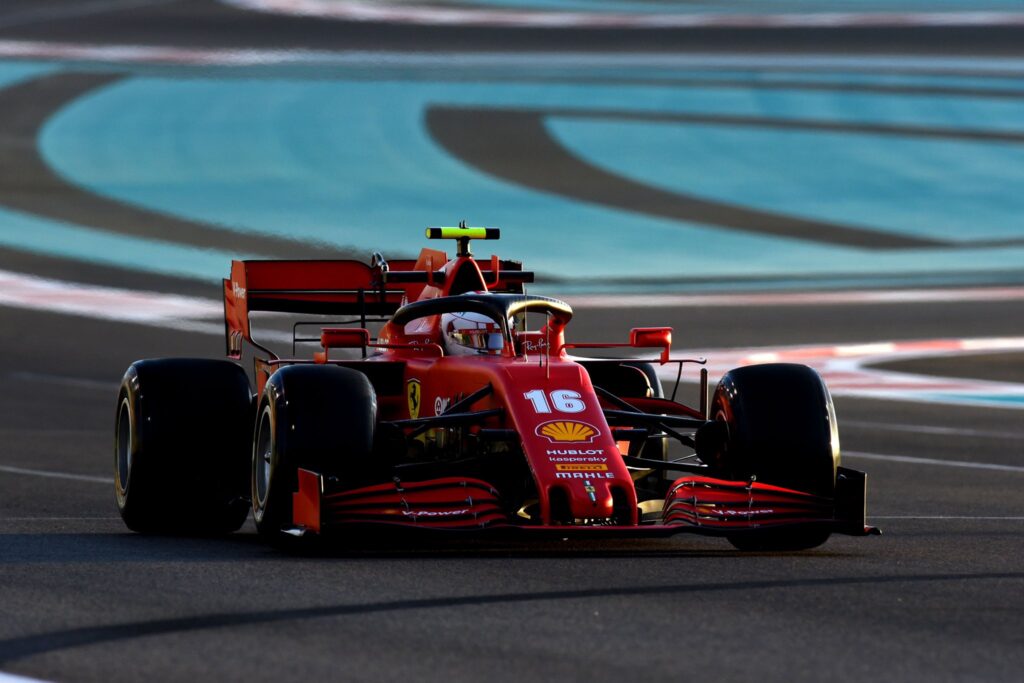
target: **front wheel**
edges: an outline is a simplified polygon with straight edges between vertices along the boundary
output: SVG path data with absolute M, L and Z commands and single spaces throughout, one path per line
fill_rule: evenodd
M 283 529 L 292 525 L 292 495 L 297 489 L 297 470 L 302 468 L 330 475 L 343 475 L 348 470 L 356 470 L 366 466 L 373 446 L 376 417 L 376 394 L 365 374 L 349 368 L 318 365 L 296 365 L 280 368 L 268 381 L 260 402 L 252 448 L 251 488 L 254 519 L 261 535 L 274 539 Z
M 728 423 L 729 439 L 710 464 L 725 478 L 736 480 L 755 478 L 760 482 L 797 490 L 826 498 L 834 498 L 837 469 L 840 463 L 840 446 L 833 403 L 827 388 L 817 372 L 807 366 L 791 364 L 764 364 L 730 370 L 718 383 L 711 405 L 711 418 Z M 820 546 L 830 537 L 831 529 L 818 527 L 779 527 L 732 535 L 727 539 L 740 550 L 801 550 Z

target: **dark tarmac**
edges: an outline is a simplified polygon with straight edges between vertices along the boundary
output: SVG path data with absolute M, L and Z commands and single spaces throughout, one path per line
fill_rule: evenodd
M 719 539 L 681 536 L 655 541 L 514 543 L 450 542 L 290 555 L 262 546 L 250 521 L 241 533 L 225 539 L 181 539 L 132 535 L 117 516 L 112 487 L 112 432 L 117 384 L 127 364 L 140 357 L 221 355 L 224 341 L 218 336 L 0 306 L 0 615 L 0 671 L 54 681 L 361 680 L 512 681 L 532 680 L 911 681 L 1017 681 L 1024 666 L 1024 426 L 1019 410 L 847 398 L 836 399 L 846 465 L 869 472 L 869 519 L 886 533 L 874 538 L 835 537 L 819 550 L 788 554 L 743 554 Z M 412 41 L 421 49 L 686 49 L 994 54 L 1024 51 L 1021 29 L 771 32 L 520 32 L 361 26 L 251 15 L 200 0 L 139 3 L 132 9 L 74 13 L 72 3 L 8 0 L 0 12 L 0 38 L 184 45 L 395 49 Z M 617 339 L 631 326 L 672 325 L 681 349 L 969 336 L 1020 336 L 1024 301 L 988 303 L 645 309 L 581 309 L 572 325 L 574 338 Z M 0 205 L 77 218 L 116 232 L 136 224 L 140 209 L 66 192 L 39 162 L 32 137 L 39 121 L 31 108 L 0 109 L 0 116 L 21 124 L 0 131 Z M 0 249 L 0 269 L 74 281 L 217 298 L 210 285 Z M 901 362 L 904 371 L 1024 382 L 1019 354 Z M 232 236 L 167 216 L 153 229 L 182 230 L 182 239 L 200 244 L 230 242 Z M 270 237 L 260 245 L 269 255 L 298 254 L 304 245 Z

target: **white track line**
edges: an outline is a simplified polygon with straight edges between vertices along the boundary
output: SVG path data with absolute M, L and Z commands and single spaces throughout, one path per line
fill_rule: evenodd
M 854 427 L 882 431 L 888 431 L 927 434 L 1017 440 L 1024 440 L 1024 432 L 1015 432 L 993 431 L 971 429 L 951 427 L 941 427 L 852 420 L 843 419 L 839 421 L 843 427 Z
M 0 523 L 15 521 L 23 522 L 30 521 L 121 521 L 122 518 L 115 516 L 105 516 L 101 517 L 97 516 L 53 516 L 49 517 L 0 517 Z
M 105 477 L 41 470 L 0 465 L 0 472 L 13 474 L 79 481 L 109 485 L 113 483 L 113 479 Z
M 958 520 L 1005 521 L 1024 521 L 1024 516 L 967 516 L 945 515 L 869 515 L 871 520 Z
M 176 295 L 83 284 L 43 278 L 12 271 L 0 270 L 0 305 L 15 307 L 59 312 L 112 320 L 139 322 L 161 322 L 197 318 L 220 318 L 223 314 L 223 305 L 216 301 Z
M 36 679 L 12 674 L 0 672 L 0 683 L 49 683 L 41 679 Z
M 686 357 L 707 357 L 712 361 L 706 366 L 714 380 L 733 367 L 766 362 L 795 362 L 810 365 L 821 373 L 834 394 L 903 400 L 977 404 L 986 400 L 1002 407 L 1024 407 L 1017 399 L 1024 391 L 1024 385 L 898 373 L 868 366 L 891 360 L 995 351 L 1024 350 L 1024 337 L 1008 338 L 911 340 L 823 346 L 801 346 L 737 349 L 694 350 L 679 352 Z M 151 325 L 167 329 L 222 336 L 222 304 L 215 300 L 91 285 L 42 278 L 15 272 L 0 270 L 0 305 Z M 1024 288 L 1015 291 L 1002 288 L 973 288 L 965 290 L 939 290 L 942 300 L 955 300 L 958 295 L 972 300 L 995 299 L 1024 294 Z M 258 331 L 259 342 L 291 344 L 293 335 L 282 330 L 267 329 Z M 84 378 L 59 377 L 39 379 L 107 391 L 108 387 Z M 909 290 L 906 295 L 910 300 L 933 295 L 925 290 Z M 672 381 L 671 368 L 666 368 L 665 380 Z M 715 294 L 700 299 L 719 300 Z
M 1007 409 L 1024 409 L 1024 383 L 1001 382 L 898 372 L 878 367 L 886 362 L 922 358 L 945 357 L 994 351 L 1024 351 L 1024 337 L 1011 338 L 943 339 L 906 340 L 834 345 L 679 350 L 674 356 L 681 358 L 708 358 L 706 366 L 711 380 L 716 380 L 733 368 L 762 363 L 795 363 L 808 365 L 820 373 L 833 395 L 862 397 L 877 399 L 971 405 L 991 405 Z M 660 372 L 663 381 L 675 381 L 676 367 L 666 365 Z
M 107 392 L 116 392 L 118 387 L 117 379 L 110 381 L 102 381 L 86 378 L 30 372 L 14 372 L 9 374 L 11 378 L 24 381 L 48 383 L 77 388 Z M 79 431 L 89 431 L 87 430 L 75 430 Z
M 1024 473 L 1024 466 L 1020 466 L 939 459 L 898 455 L 880 454 L 851 451 L 843 451 L 842 456 L 851 458 L 904 463 L 922 465 L 928 465 L 1007 472 L 1019 472 Z
M 15 40 L 0 40 L 0 57 L 70 61 L 76 60 L 106 63 L 244 66 L 308 65 L 354 67 L 402 67 L 419 69 L 464 67 L 491 68 L 667 68 L 671 69 L 720 68 L 764 70 L 785 68 L 873 71 L 897 68 L 901 70 L 927 73 L 938 70 L 995 75 L 1017 76 L 1024 74 L 1024 59 L 1016 57 L 953 57 L 886 55 L 845 56 L 830 54 L 787 55 L 769 54 L 726 55 L 705 53 L 677 54 L 624 53 L 620 54 L 538 52 L 534 53 L 481 52 L 451 53 L 283 50 L 204 48 L 184 48 L 130 44 L 113 45 Z
M 856 290 L 809 292 L 790 292 L 694 295 L 670 294 L 583 295 L 566 297 L 569 303 L 578 308 L 611 308 L 710 307 L 833 305 L 978 302 L 983 301 L 1015 301 L 1024 300 L 1024 287 L 967 287 L 969 288 L 881 290 Z
M 529 28 L 614 28 L 619 29 L 724 27 L 737 28 L 805 28 L 907 26 L 996 26 L 1024 24 L 1024 13 L 983 11 L 886 13 L 840 12 L 767 14 L 670 13 L 620 13 L 528 10 L 421 5 L 394 2 L 345 0 L 220 0 L 228 4 L 244 9 L 273 13 L 329 18 L 337 20 L 456 26 L 495 26 Z
M 224 336 L 223 322 L 210 322 L 209 319 L 223 320 L 223 304 L 217 300 L 86 284 L 43 278 L 11 271 L 0 270 L 0 306 L 5 306 L 158 326 L 166 329 Z M 260 330 L 255 334 L 260 341 L 291 344 L 292 334 L 278 330 Z M 85 387 L 92 384 L 92 380 L 73 378 L 51 377 L 49 381 L 60 381 Z

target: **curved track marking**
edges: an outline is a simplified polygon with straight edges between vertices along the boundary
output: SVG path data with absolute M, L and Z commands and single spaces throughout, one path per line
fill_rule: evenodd
M 876 250 L 930 248 L 1011 246 L 1024 243 L 1023 239 L 950 242 L 808 219 L 738 206 L 660 189 L 605 170 L 577 157 L 556 140 L 545 125 L 546 117 L 654 122 L 703 123 L 788 130 L 831 131 L 946 139 L 1024 143 L 1024 133 L 964 130 L 915 126 L 809 121 L 765 117 L 571 109 L 522 109 L 434 106 L 427 109 L 426 124 L 435 140 L 455 157 L 488 174 L 516 184 L 582 201 L 653 216 L 710 225 L 742 232 Z
M 792 346 L 781 348 L 687 350 L 676 352 L 675 357 L 707 357 L 709 376 L 713 382 L 734 367 L 765 363 L 795 363 L 809 365 L 819 372 L 833 395 L 954 404 L 977 405 L 1024 409 L 1024 385 L 1015 383 L 920 375 L 887 370 L 870 366 L 897 360 L 1012 350 L 1024 351 L 1024 337 L 1003 338 L 945 339 L 906 341 L 885 341 L 872 343 L 826 346 Z M 660 373 L 664 381 L 676 381 L 676 367 L 665 366 Z
M 874 431 L 883 431 L 946 436 L 976 439 L 980 438 L 1002 440 L 1013 440 L 1024 441 L 1024 432 L 999 431 L 953 427 L 942 427 L 874 421 L 842 419 L 843 427 L 851 427 Z
M 674 220 L 689 221 L 746 232 L 865 248 L 904 248 L 940 246 L 940 242 L 779 215 L 707 200 L 655 188 L 601 169 L 575 156 L 553 138 L 544 124 L 544 118 L 554 112 L 540 111 L 435 106 L 427 110 L 426 123 L 434 139 L 451 154 L 483 172 L 519 185 L 583 201 Z M 588 115 L 584 112 L 561 112 L 563 116 Z M 646 115 L 623 111 L 628 118 Z
M 902 97 L 934 96 L 945 97 L 964 97 L 973 99 L 1016 100 L 1024 99 L 1024 90 L 1018 87 L 920 84 L 904 82 L 894 83 L 874 83 L 870 82 L 790 79 L 773 77 L 761 79 L 756 76 L 715 75 L 707 77 L 688 77 L 676 76 L 627 78 L 614 76 L 595 76 L 495 75 L 486 77 L 453 73 L 436 74 L 436 78 L 449 82 L 473 82 L 485 80 L 491 83 L 526 83 L 606 86 L 611 85 L 655 87 L 671 87 L 752 91 L 793 91 L 833 93 L 857 93 L 887 95 Z M 785 70 L 786 75 L 791 75 L 791 70 Z
M 292 65 L 435 68 L 495 67 L 514 68 L 576 68 L 683 69 L 694 68 L 720 70 L 739 69 L 761 72 L 783 70 L 798 73 L 818 73 L 822 72 L 1013 78 L 1024 77 L 1024 59 L 1014 56 L 1005 57 L 912 55 L 841 55 L 819 52 L 791 55 L 772 52 L 750 52 L 742 54 L 724 54 L 712 52 L 673 53 L 599 53 L 583 51 L 471 51 L 448 53 L 405 52 L 392 50 L 333 50 L 209 47 L 185 47 L 132 43 L 109 43 L 0 39 L 0 57 L 62 61 L 82 61 L 118 64 L 165 64 L 185 66 L 269 66 Z
M 723 349 L 680 351 L 678 357 L 708 357 L 712 361 L 707 365 L 712 378 L 717 378 L 733 367 L 765 362 L 796 362 L 810 365 L 820 372 L 834 394 L 952 403 L 988 404 L 1024 408 L 1024 385 L 908 374 L 868 367 L 872 364 L 911 358 L 1002 351 L 1024 350 L 1024 338 L 981 338 L 886 342 L 832 346 L 803 346 L 779 348 Z M 0 305 L 4 305 L 152 325 L 183 331 L 217 335 L 223 334 L 223 325 L 209 320 L 222 315 L 221 304 L 212 300 L 107 287 L 88 286 L 0 271 Z M 291 335 L 279 331 L 267 330 L 260 333 L 261 340 L 278 343 L 290 343 Z M 665 380 L 675 381 L 674 367 L 666 367 L 663 372 Z M 970 293 L 978 298 L 984 290 Z
M 0 683 L 49 683 L 41 679 L 38 679 L 0 672 Z
M 11 474 L 24 475 L 48 478 L 52 478 L 103 484 L 109 485 L 113 483 L 113 479 L 109 477 L 102 477 L 34 469 L 0 465 L 0 472 Z
M 92 285 L 42 278 L 0 270 L 0 306 L 6 306 L 155 326 L 180 331 L 221 336 L 225 333 L 223 323 L 210 321 L 223 317 L 223 303 L 219 301 L 170 294 Z M 291 333 L 267 328 L 255 333 L 261 342 L 291 344 L 293 340 Z M 33 379 L 82 386 L 96 386 L 85 380 L 51 376 L 35 373 Z M 25 375 L 17 372 L 11 376 Z
M 917 465 L 924 465 L 986 470 L 1002 472 L 1024 473 L 1024 467 L 1020 466 L 939 459 L 886 454 L 880 454 L 850 451 L 843 451 L 842 456 L 858 459 L 903 463 Z
M 274 13 L 319 17 L 347 21 L 378 22 L 452 26 L 492 26 L 526 28 L 606 28 L 629 29 L 704 28 L 799 28 L 945 26 L 1005 26 L 1024 25 L 1024 13 L 991 11 L 927 12 L 838 12 L 761 14 L 673 13 L 610 13 L 559 11 L 537 11 L 493 8 L 459 7 L 389 2 L 370 2 L 351 0 L 220 0 L 238 8 Z
M 36 140 L 43 125 L 51 115 L 77 98 L 121 80 L 125 76 L 117 74 L 74 73 L 58 73 L 44 75 L 0 90 L 0 129 L 4 134 L 0 139 L 0 205 L 31 214 L 71 224 L 98 228 L 108 232 L 174 241 L 210 249 L 242 251 L 280 257 L 323 256 L 323 245 L 306 244 L 296 240 L 239 232 L 226 227 L 200 224 L 101 197 L 68 182 L 55 173 L 40 155 L 36 146 L 24 143 Z
M 755 593 L 777 589 L 836 588 L 855 585 L 877 585 L 885 583 L 923 583 L 950 582 L 961 584 L 966 581 L 1021 581 L 1024 577 L 1022 572 L 995 573 L 974 573 L 909 575 L 903 574 L 797 579 L 734 581 L 708 583 L 698 581 L 686 584 L 643 586 L 629 586 L 557 591 L 502 593 L 331 605 L 251 612 L 211 613 L 152 620 L 74 628 L 9 638 L 0 641 L 0 664 L 47 653 L 106 643 L 132 641 L 140 638 L 252 625 L 327 618 L 350 617 L 380 613 L 402 613 L 412 610 L 447 610 L 469 607 L 537 602 L 562 602 L 612 596 L 652 596 L 672 594 L 709 594 L 715 592 L 750 591 Z
M 1024 516 L 978 516 L 956 515 L 871 515 L 871 520 L 925 520 L 948 521 L 1024 521 Z
M 642 294 L 573 295 L 565 297 L 574 308 L 647 308 L 684 307 L 705 308 L 763 306 L 827 306 L 840 305 L 934 303 L 984 301 L 1024 301 L 1024 287 L 969 287 L 962 288 L 822 291 L 798 292 L 755 292 L 736 294 Z
M 223 315 L 223 305 L 216 301 L 183 296 L 88 285 L 35 277 L 18 273 L 0 270 L 0 305 L 78 315 L 111 320 L 143 322 L 165 322 L 197 318 L 217 318 Z

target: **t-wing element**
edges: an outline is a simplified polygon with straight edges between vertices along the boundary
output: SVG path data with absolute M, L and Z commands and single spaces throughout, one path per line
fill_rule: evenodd
M 500 229 L 484 227 L 467 227 L 463 220 L 458 227 L 427 227 L 426 232 L 427 239 L 455 239 L 458 243 L 458 249 L 457 256 L 462 257 L 472 256 L 470 249 L 470 239 L 496 240 L 500 238 Z

